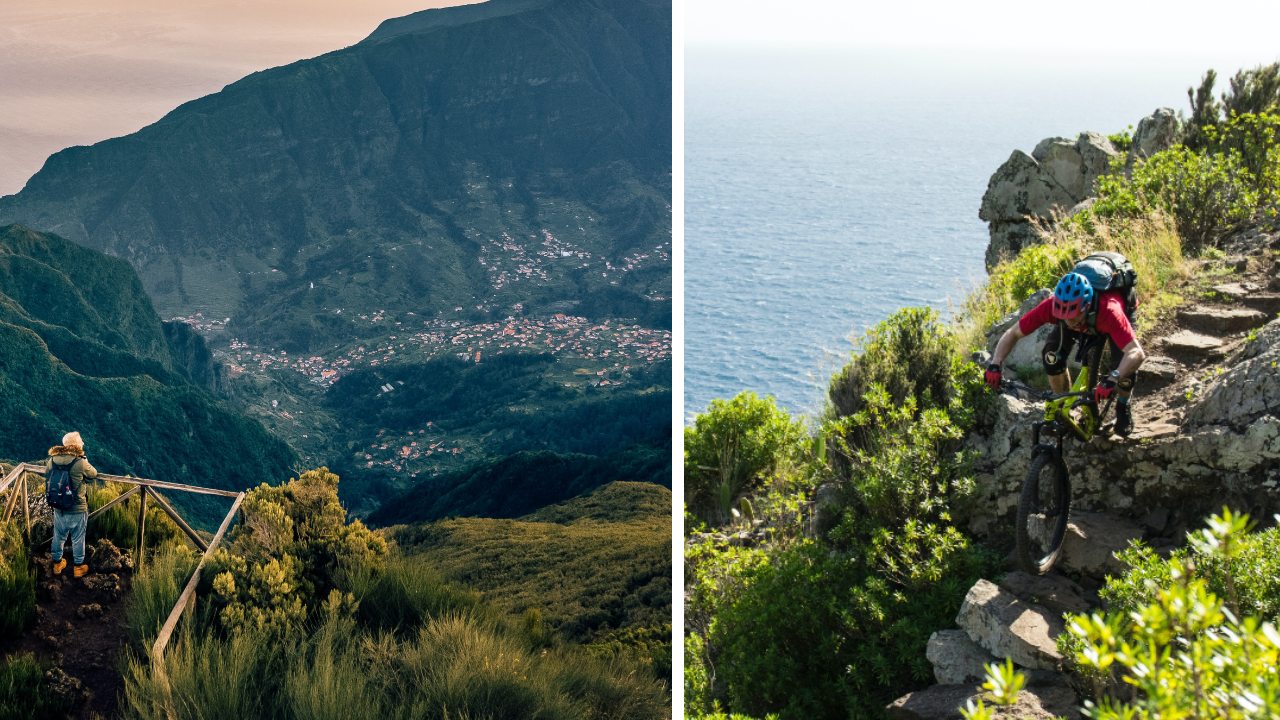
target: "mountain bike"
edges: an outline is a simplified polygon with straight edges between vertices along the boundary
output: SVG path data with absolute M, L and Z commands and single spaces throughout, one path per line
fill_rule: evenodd
M 1085 360 L 1069 392 L 1061 393 L 1031 391 L 1046 403 L 1044 419 L 1033 424 L 1032 462 L 1022 485 L 1015 523 L 1016 554 L 1020 567 L 1028 573 L 1046 574 L 1059 559 L 1068 523 L 1071 497 L 1069 472 L 1064 457 L 1064 441 L 1072 437 L 1086 444 L 1094 437 L 1113 401 L 1109 398 L 1100 411 L 1094 399 L 1094 389 L 1098 382 L 1102 352 L 1106 344 L 1105 340 L 1091 342 L 1081 349 Z M 1030 390 L 1025 384 L 1020 388 L 1015 389 Z

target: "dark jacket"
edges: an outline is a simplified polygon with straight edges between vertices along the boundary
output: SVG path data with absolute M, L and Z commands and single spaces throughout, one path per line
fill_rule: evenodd
M 82 449 L 72 446 L 56 446 L 49 449 L 45 465 L 47 470 L 55 463 L 61 467 L 71 463 L 70 474 L 73 490 L 77 497 L 76 505 L 71 510 L 61 511 L 67 513 L 88 512 L 88 505 L 86 495 L 85 479 L 95 479 L 99 473 L 87 460 Z

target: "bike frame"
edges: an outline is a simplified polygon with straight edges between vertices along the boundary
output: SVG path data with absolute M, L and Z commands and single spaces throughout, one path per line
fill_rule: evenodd
M 1050 395 L 1046 402 L 1044 420 L 1033 424 L 1033 445 L 1038 449 L 1050 449 L 1054 446 L 1040 443 L 1041 430 L 1046 426 L 1067 431 L 1051 433 L 1057 436 L 1057 450 L 1061 451 L 1063 435 L 1068 433 L 1082 442 L 1088 442 L 1094 435 L 1098 428 L 1100 415 L 1092 398 L 1092 391 L 1089 387 L 1089 373 L 1082 368 L 1068 393 Z M 1078 409 L 1082 410 L 1078 415 L 1072 411 Z

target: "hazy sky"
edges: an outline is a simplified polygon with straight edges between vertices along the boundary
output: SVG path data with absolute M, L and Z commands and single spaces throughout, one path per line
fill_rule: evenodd
M 468 0 L 55 0 L 1 0 L 0 5 L 0 175 L 0 196 L 18 191 L 51 153 L 71 145 L 87 144 L 137 131 L 183 102 L 211 93 L 251 72 L 347 47 L 368 35 L 382 20 L 433 7 L 462 4 Z
M 850 48 L 894 47 L 967 48 L 1057 54 L 1201 55 L 1248 63 L 1261 54 L 1274 60 L 1280 53 L 1276 30 L 1280 25 L 1280 4 L 1270 0 L 1218 0 L 1196 3 L 1194 8 L 1165 0 L 1074 0 L 1070 3 L 1017 0 L 980 0 L 976 2 L 940 2 L 936 0 L 885 0 L 881 2 L 852 2 L 845 0 L 688 0 L 685 4 L 687 44 L 692 45 L 739 45 L 811 48 L 823 45 Z

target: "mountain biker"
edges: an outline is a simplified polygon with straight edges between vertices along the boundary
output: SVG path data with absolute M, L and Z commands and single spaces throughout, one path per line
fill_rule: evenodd
M 1137 339 L 1122 291 L 1106 291 L 1096 294 L 1087 277 L 1072 271 L 1060 279 L 1052 295 L 1020 318 L 1000 339 L 984 376 L 985 382 L 995 390 L 1000 386 L 1003 362 L 1018 341 L 1047 323 L 1056 321 L 1056 325 L 1043 348 L 1042 361 L 1051 389 L 1058 393 L 1069 392 L 1070 384 L 1066 363 L 1074 344 L 1103 334 L 1108 337 L 1113 365 L 1119 357 L 1118 366 L 1099 382 L 1094 391 L 1094 401 L 1101 402 L 1115 395 L 1116 401 L 1116 421 L 1113 432 L 1126 437 L 1133 429 L 1130 397 L 1137 370 L 1146 357 Z

